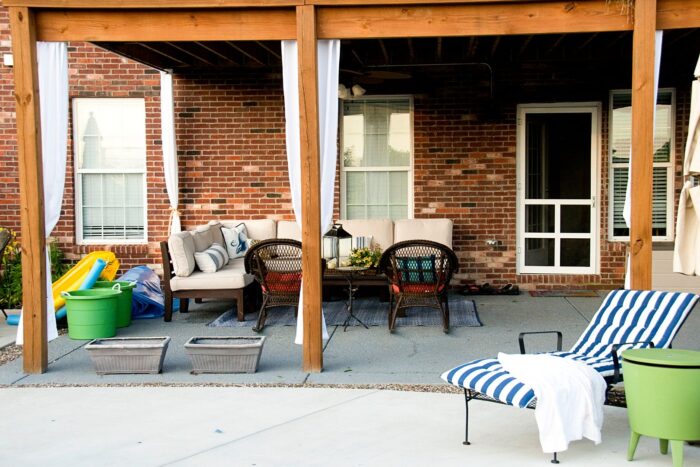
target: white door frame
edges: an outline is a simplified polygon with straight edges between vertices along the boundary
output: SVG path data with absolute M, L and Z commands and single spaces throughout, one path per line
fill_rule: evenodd
M 569 102 L 565 103 L 527 104 L 517 105 L 516 171 L 517 175 L 516 214 L 516 274 L 598 274 L 600 261 L 600 185 L 600 159 L 602 151 L 601 132 L 601 112 L 602 106 L 600 102 Z M 524 266 L 525 248 L 525 192 L 526 118 L 527 114 L 547 114 L 550 113 L 591 113 L 591 200 L 542 200 L 542 202 L 532 200 L 527 204 L 555 204 L 555 233 L 546 234 L 540 233 L 536 234 L 536 238 L 590 238 L 590 247 L 591 251 L 589 267 L 533 266 Z M 569 205 L 591 205 L 591 234 L 560 234 L 559 208 L 562 204 Z M 559 248 L 555 247 L 555 264 L 559 263 Z M 533 234 L 526 236 L 532 238 Z

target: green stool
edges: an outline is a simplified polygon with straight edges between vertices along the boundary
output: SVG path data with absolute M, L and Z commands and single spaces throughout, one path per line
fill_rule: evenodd
M 687 350 L 665 349 L 633 349 L 622 352 L 623 362 L 623 370 L 631 434 L 628 451 L 628 460 L 632 460 L 641 435 L 660 438 L 660 453 L 667 454 L 670 439 L 674 467 L 682 467 L 683 461 L 684 441 L 700 440 L 700 352 Z

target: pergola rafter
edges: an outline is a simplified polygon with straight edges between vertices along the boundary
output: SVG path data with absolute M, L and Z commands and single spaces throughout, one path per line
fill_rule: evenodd
M 700 0 L 637 0 L 634 19 L 622 14 L 604 0 L 563 1 L 495 0 L 101 0 L 3 0 L 4 6 L 9 7 L 13 44 L 20 180 L 23 264 L 23 301 L 26 312 L 24 318 L 24 370 L 31 373 L 44 372 L 47 365 L 46 323 L 46 277 L 41 149 L 35 41 L 142 42 L 270 41 L 294 39 L 298 40 L 303 213 L 304 219 L 302 230 L 304 278 L 304 337 L 303 366 L 305 371 L 322 371 L 320 263 L 320 207 L 318 97 L 316 86 L 316 40 L 321 39 L 365 39 L 558 34 L 633 31 L 633 110 L 632 129 L 635 159 L 632 175 L 632 208 L 634 215 L 631 230 L 633 287 L 642 289 L 651 287 L 651 170 L 653 159 L 653 95 L 654 29 L 700 28 Z M 491 51 L 499 45 L 496 38 Z

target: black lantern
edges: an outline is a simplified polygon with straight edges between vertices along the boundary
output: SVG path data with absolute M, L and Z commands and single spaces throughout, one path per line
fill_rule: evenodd
M 347 266 L 352 248 L 352 235 L 343 229 L 342 224 L 335 223 L 323 236 L 323 258 L 329 263 L 332 269 L 332 260 L 335 260 L 335 267 Z

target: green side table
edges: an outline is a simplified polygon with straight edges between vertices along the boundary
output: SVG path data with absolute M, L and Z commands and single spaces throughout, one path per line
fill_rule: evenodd
M 622 352 L 622 362 L 631 434 L 628 451 L 628 460 L 632 460 L 641 435 L 659 438 L 661 454 L 667 454 L 670 439 L 674 467 L 681 467 L 683 463 L 683 455 L 684 441 L 700 440 L 700 351 L 669 349 L 633 349 Z

